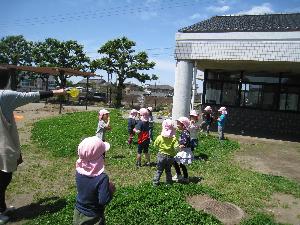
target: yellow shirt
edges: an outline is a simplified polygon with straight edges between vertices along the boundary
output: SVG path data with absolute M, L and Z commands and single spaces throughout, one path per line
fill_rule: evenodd
M 167 155 L 174 156 L 175 156 L 177 152 L 176 149 L 177 148 L 179 147 L 178 141 L 177 141 L 176 137 L 170 137 L 172 138 L 164 137 L 161 135 L 159 135 L 154 142 L 154 147 L 159 149 L 159 153 L 160 152 Z

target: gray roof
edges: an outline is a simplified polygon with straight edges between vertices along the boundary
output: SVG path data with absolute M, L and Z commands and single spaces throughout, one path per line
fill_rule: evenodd
M 173 87 L 169 85 L 150 85 L 146 88 L 151 89 L 158 89 L 163 90 L 164 89 L 169 90 L 173 90 Z
M 229 32 L 271 32 L 294 31 L 300 31 L 300 13 L 292 13 L 288 14 L 276 14 L 254 15 L 249 15 L 227 16 L 216 16 L 187 27 L 180 29 L 179 32 L 186 33 L 206 33 Z

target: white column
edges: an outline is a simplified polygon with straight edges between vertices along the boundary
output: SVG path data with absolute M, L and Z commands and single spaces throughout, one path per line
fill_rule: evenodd
M 190 110 L 193 110 L 194 109 L 195 99 L 197 92 L 196 75 L 197 77 L 197 62 L 195 62 L 193 71 L 192 92 L 192 97 L 191 101 Z
M 191 61 L 183 60 L 179 60 L 176 64 L 175 78 L 174 93 L 173 100 L 172 119 L 175 120 L 179 118 L 180 116 L 184 116 L 189 117 L 191 98 L 192 81 L 193 77 L 193 62 Z

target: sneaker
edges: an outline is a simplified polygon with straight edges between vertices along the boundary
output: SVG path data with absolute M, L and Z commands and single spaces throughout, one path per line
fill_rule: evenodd
M 160 182 L 153 182 L 153 187 L 156 187 L 160 185 Z
M 148 162 L 143 165 L 145 166 L 151 166 L 151 164 L 152 163 Z
M 137 161 L 136 163 L 136 167 L 141 167 L 141 162 Z
M 177 175 L 176 173 L 176 175 L 172 177 L 173 182 L 174 181 L 178 181 L 182 180 L 183 176 L 182 178 L 182 175 Z
M 0 225 L 5 224 L 9 221 L 9 217 L 3 214 L 0 214 Z
M 183 183 L 189 183 L 189 178 L 182 178 L 181 181 Z
M 8 206 L 5 211 L 0 214 L 6 215 L 11 213 L 15 211 L 17 209 L 13 206 Z

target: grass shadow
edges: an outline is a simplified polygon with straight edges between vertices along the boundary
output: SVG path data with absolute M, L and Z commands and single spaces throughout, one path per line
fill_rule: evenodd
M 194 160 L 198 160 L 207 161 L 208 159 L 208 155 L 203 153 L 198 154 L 200 155 L 194 156 Z
M 23 220 L 31 220 L 37 217 L 47 213 L 54 213 L 59 211 L 64 208 L 67 204 L 66 200 L 58 197 L 48 197 L 50 198 L 45 198 L 40 200 L 37 202 L 18 208 L 9 215 L 11 219 L 10 220 L 11 222 L 15 222 Z

